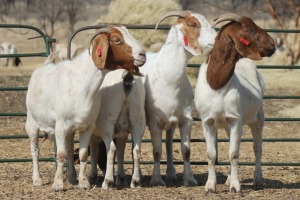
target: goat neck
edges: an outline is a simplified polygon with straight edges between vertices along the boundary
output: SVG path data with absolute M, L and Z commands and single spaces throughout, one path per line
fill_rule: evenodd
M 160 70 L 165 70 L 167 75 L 173 76 L 173 78 L 178 77 L 182 77 L 182 73 L 185 73 L 185 69 L 187 64 L 188 59 L 192 58 L 192 54 L 185 50 L 182 46 L 178 40 L 177 34 L 175 29 L 176 28 L 172 27 L 169 32 L 166 42 L 158 54 L 159 59 L 162 64 L 159 69 Z M 164 58 L 169 58 L 167 59 Z
M 98 91 L 102 83 L 103 79 L 103 78 L 108 71 L 109 70 L 99 70 L 95 65 L 87 51 L 84 51 L 84 52 L 74 59 L 75 60 L 65 62 L 72 62 L 67 66 L 70 66 L 70 70 L 77 74 L 80 74 L 80 76 L 76 75 L 75 76 L 79 78 L 75 79 L 77 80 L 73 79 L 72 80 L 77 82 L 76 85 L 84 90 L 87 90 L 85 94 L 94 96 Z M 74 65 L 70 64 L 73 62 L 78 64 Z

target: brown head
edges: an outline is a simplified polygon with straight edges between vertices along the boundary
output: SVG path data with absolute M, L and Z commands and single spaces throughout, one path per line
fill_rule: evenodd
M 215 22 L 214 26 L 221 22 L 225 21 L 229 21 L 231 22 L 223 26 L 219 32 L 216 40 L 220 40 L 220 38 L 227 38 L 231 40 L 234 44 L 235 48 L 242 57 L 248 58 L 254 60 L 260 60 L 264 57 L 268 57 L 272 55 L 275 51 L 275 43 L 271 36 L 265 31 L 261 28 L 255 24 L 253 20 L 247 17 L 243 16 L 242 17 L 234 14 L 226 14 L 219 17 L 214 20 Z
M 217 38 L 216 36 L 215 44 L 211 52 L 209 59 L 208 68 L 206 77 L 209 85 L 214 89 L 220 89 L 229 81 L 232 76 L 234 72 L 236 62 L 241 58 L 246 58 L 254 60 L 261 60 L 262 57 L 271 56 L 275 51 L 275 44 L 273 39 L 262 29 L 255 24 L 251 18 L 245 17 L 241 17 L 237 15 L 233 14 L 228 14 L 218 17 L 215 21 L 215 25 L 221 22 L 226 21 L 231 21 L 222 27 L 218 33 Z
M 92 38 L 91 43 L 92 55 L 92 59 L 94 63 L 100 70 L 105 69 L 113 70 L 121 68 L 125 69 L 136 75 L 141 75 L 138 68 L 145 63 L 146 59 L 145 53 L 140 44 L 129 32 L 127 28 L 123 26 L 111 26 L 109 27 L 100 29 L 96 35 Z
M 178 40 L 182 47 L 189 52 L 194 55 L 199 55 L 204 52 L 206 55 L 211 50 L 213 46 L 216 33 L 215 31 L 204 17 L 198 13 L 194 13 L 190 11 L 174 11 L 167 13 L 163 16 L 160 19 L 155 28 L 165 19 L 171 17 L 179 17 L 173 27 L 176 33 Z

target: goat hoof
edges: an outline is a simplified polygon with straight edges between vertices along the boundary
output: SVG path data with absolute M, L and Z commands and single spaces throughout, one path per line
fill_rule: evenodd
M 233 193 L 237 193 L 241 192 L 241 187 L 239 181 L 233 181 L 231 180 L 230 188 L 229 191 Z
M 81 180 L 83 181 L 79 181 L 78 188 L 81 189 L 89 189 L 90 188 L 90 184 L 88 180 Z
M 141 181 L 139 180 L 133 180 L 131 183 L 130 187 L 133 188 L 141 188 Z
M 195 178 L 194 178 L 192 174 L 186 174 L 188 175 L 184 175 L 183 180 L 184 178 L 184 185 L 187 186 L 197 186 L 198 184 L 198 183 Z
M 205 188 L 206 194 L 211 193 L 215 193 L 216 191 L 216 182 L 214 181 L 208 180 L 206 183 Z
M 113 187 L 113 180 L 111 180 L 105 179 L 102 184 L 102 189 L 108 189 Z
M 55 182 L 54 184 L 53 182 L 51 189 L 52 187 L 52 190 L 56 192 L 61 191 L 63 191 L 63 182 L 57 183 L 59 182 Z
M 167 169 L 166 173 L 167 175 L 166 174 L 166 179 L 172 181 L 177 180 L 177 176 L 176 173 L 175 168 L 171 169 Z
M 76 179 L 71 178 L 67 180 L 69 181 L 68 182 L 73 185 L 77 185 L 78 184 L 78 180 L 75 178 Z
M 211 193 L 215 193 L 216 192 L 212 189 L 209 189 L 205 191 L 205 196 L 206 196 Z
M 165 182 L 160 178 L 161 179 L 154 180 L 153 176 L 150 182 L 150 186 L 165 186 Z
M 255 190 L 260 190 L 264 188 L 263 183 L 263 181 L 261 180 L 257 181 L 254 181 L 253 184 Z
M 41 178 L 35 178 L 37 179 L 33 180 L 33 186 L 38 187 L 42 186 L 42 182 Z
M 127 177 L 123 176 L 118 175 L 116 181 L 116 186 L 120 187 L 123 186 L 127 186 L 128 185 L 126 179 L 126 178 Z
M 194 179 L 189 179 L 191 180 L 184 181 L 184 186 L 197 186 L 198 184 L 198 182 Z

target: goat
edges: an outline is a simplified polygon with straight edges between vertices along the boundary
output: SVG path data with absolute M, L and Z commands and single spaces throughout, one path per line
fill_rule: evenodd
M 156 27 L 165 19 L 172 16 L 179 17 L 176 22 L 171 28 L 165 43 L 158 53 L 147 56 L 147 61 L 141 68 L 141 72 L 145 75 L 144 79 L 144 83 L 146 94 L 145 109 L 146 107 L 146 120 L 149 127 L 153 146 L 154 167 L 150 185 L 165 185 L 165 182 L 162 180 L 160 170 L 160 163 L 162 151 L 162 129 L 166 130 L 167 164 L 167 179 L 177 179 L 173 161 L 173 136 L 176 126 L 179 125 L 181 140 L 181 149 L 184 162 L 184 185 L 188 186 L 197 185 L 197 182 L 193 176 L 190 165 L 190 144 L 192 117 L 193 90 L 187 76 L 186 71 L 187 60 L 194 56 L 199 55 L 202 53 L 206 54 L 210 51 L 214 43 L 216 32 L 202 15 L 188 11 L 173 11 L 162 16 Z
M 0 53 L 3 54 L 18 54 L 17 49 L 15 45 L 9 42 L 5 42 L 0 45 Z M 7 67 L 9 63 L 10 58 L 13 61 L 12 62 L 12 66 L 18 67 L 21 63 L 21 59 L 18 57 L 11 57 L 13 58 L 7 57 L 5 58 L 1 58 L 3 65 L 3 66 Z
M 234 14 L 228 14 L 217 17 L 215 24 L 229 20 L 231 22 L 223 26 L 219 32 L 216 38 L 215 44 L 205 63 L 201 65 L 195 90 L 195 104 L 202 121 L 203 133 L 206 138 L 208 166 L 208 179 L 205 186 L 206 193 L 215 192 L 216 182 L 215 164 L 216 156 L 216 138 L 217 128 L 225 128 L 230 140 L 229 155 L 229 159 L 231 163 L 231 171 L 226 183 L 230 185 L 229 191 L 234 192 L 241 192 L 238 168 L 239 150 L 242 131 L 242 125 L 246 124 L 250 126 L 254 140 L 253 148 L 255 153 L 256 163 L 254 175 L 254 185 L 258 186 L 262 184 L 261 158 L 262 152 L 262 131 L 264 123 L 264 112 L 262 102 L 264 91 L 264 82 L 263 78 L 257 70 L 253 60 L 259 60 L 263 57 L 270 57 L 275 51 L 275 47 L 273 39 L 262 29 L 255 24 L 252 19 L 245 17 L 241 17 Z
M 125 70 L 121 69 L 115 71 L 109 72 L 106 76 L 101 86 L 100 91 L 101 105 L 99 114 L 96 123 L 96 127 L 92 134 L 90 142 L 91 162 L 91 179 L 94 180 L 97 178 L 97 161 L 98 157 L 103 156 L 98 154 L 99 147 L 98 142 L 100 138 L 105 142 L 107 155 L 107 164 L 105 176 L 102 186 L 105 189 L 112 186 L 114 181 L 113 176 L 113 168 L 115 149 L 117 149 L 118 168 L 116 184 L 120 186 L 125 177 L 125 172 L 123 167 L 124 155 L 124 151 L 128 135 L 130 132 L 132 134 L 133 142 L 133 149 L 134 169 L 131 182 L 131 188 L 141 187 L 141 180 L 139 170 L 139 164 L 141 149 L 141 143 L 146 124 L 144 104 L 145 106 L 145 92 L 143 83 L 141 77 L 135 77 L 130 73 Z M 113 138 L 116 138 L 116 146 L 113 140 Z
M 30 143 L 33 162 L 33 185 L 38 186 L 42 185 L 38 167 L 38 157 L 39 152 L 38 143 L 38 136 L 39 132 L 45 132 L 53 136 L 55 133 L 55 138 L 57 146 L 57 167 L 52 188 L 55 191 L 63 190 L 63 167 L 67 154 L 70 167 L 68 174 L 68 180 L 72 183 L 76 183 L 76 173 L 74 165 L 74 144 L 73 140 L 75 132 L 79 131 L 80 151 L 79 149 L 80 165 L 80 170 L 78 178 L 79 183 L 78 188 L 89 188 L 90 184 L 86 175 L 86 167 L 88 155 L 87 151 L 90 138 L 95 126 L 95 122 L 100 108 L 100 97 L 99 90 L 104 77 L 108 70 L 114 70 L 118 68 L 123 68 L 134 74 L 139 74 L 138 67 L 144 64 L 145 60 L 145 55 L 141 46 L 124 26 L 112 26 L 103 28 L 91 39 L 91 56 L 88 49 L 73 60 L 69 60 L 56 64 L 47 64 L 35 70 L 31 77 L 26 98 L 27 114 L 27 118 L 25 127 L 30 139 Z M 54 56 L 50 55 L 50 59 Z

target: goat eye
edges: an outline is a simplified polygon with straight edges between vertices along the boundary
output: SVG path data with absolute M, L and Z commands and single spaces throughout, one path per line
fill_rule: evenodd
M 112 37 L 111 40 L 113 43 L 119 45 L 117 44 L 121 44 L 121 40 L 117 37 Z

